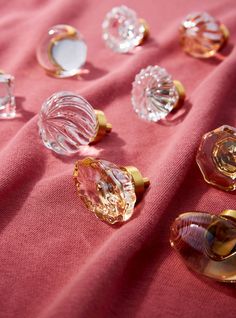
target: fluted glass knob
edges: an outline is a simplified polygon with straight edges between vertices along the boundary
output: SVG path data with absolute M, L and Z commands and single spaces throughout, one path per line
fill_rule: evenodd
M 94 110 L 92 106 L 83 98 L 79 95 L 72 92 L 58 92 L 49 97 L 43 104 L 39 116 L 38 126 L 40 135 L 45 146 L 50 149 L 59 154 L 68 155 L 78 152 L 81 145 L 87 145 L 102 138 L 105 134 L 111 130 L 111 125 L 107 123 L 105 115 L 102 111 Z
M 180 27 L 180 43 L 184 51 L 194 57 L 199 58 L 208 58 L 216 54 L 216 52 L 220 50 L 227 40 L 229 36 L 229 32 L 227 28 L 213 17 L 204 11 L 203 13 L 193 13 L 188 15 L 182 23 Z
M 136 12 L 123 5 L 118 7 L 115 7 L 109 12 L 107 14 L 102 25 L 103 33 L 103 38 L 107 46 L 116 52 L 125 53 L 133 50 L 137 46 L 141 44 L 141 43 L 148 34 L 148 28 L 146 22 L 142 19 L 138 19 Z
M 173 81 L 171 76 L 163 67 L 157 66 L 149 66 L 145 69 L 142 69 L 136 76 L 134 81 L 132 85 L 131 100 L 134 110 L 140 118 L 150 121 L 156 122 L 160 120 L 165 118 L 174 108 L 181 105 L 185 97 L 185 91 L 183 85 L 178 81 Z
M 16 109 L 15 98 L 13 93 L 14 85 L 14 76 L 0 72 L 0 118 L 3 119 L 10 119 L 15 117 L 16 115 Z
M 132 216 L 137 197 L 141 196 L 149 184 L 149 180 L 147 178 L 143 178 L 138 169 L 134 167 L 119 167 L 112 163 L 105 160 L 90 158 L 86 158 L 76 162 L 74 172 L 74 178 L 78 193 L 85 206 L 99 218 L 104 221 L 111 224 L 127 221 Z
M 68 77 L 73 76 L 80 73 L 81 67 L 85 64 L 86 60 L 87 52 L 87 46 L 81 34 L 73 27 L 69 25 L 57 25 L 50 28 L 47 33 L 42 39 L 38 47 L 37 52 L 37 58 L 39 63 L 45 70 L 48 74 L 57 77 Z
M 212 215 L 208 213 L 190 212 L 181 214 L 176 218 L 171 227 L 170 240 L 171 245 L 179 254 L 187 266 L 191 269 L 201 274 L 219 281 L 230 282 L 236 282 L 236 211 L 232 210 L 224 210 L 220 216 Z

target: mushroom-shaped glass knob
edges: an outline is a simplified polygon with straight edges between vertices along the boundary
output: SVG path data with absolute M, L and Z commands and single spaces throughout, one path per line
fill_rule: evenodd
M 87 100 L 75 93 L 71 92 L 56 92 L 43 103 L 39 116 L 38 125 L 41 138 L 46 147 L 61 155 L 70 155 L 79 151 L 80 145 L 87 145 L 93 142 L 100 140 L 105 134 L 110 132 L 112 127 L 107 121 L 103 112 L 99 110 L 94 110 Z
M 37 58 L 39 63 L 45 70 L 48 74 L 53 76 L 62 78 L 66 77 L 70 77 L 79 74 L 81 71 L 81 67 L 85 64 L 86 60 L 87 52 L 87 46 L 82 36 L 77 29 L 69 25 L 55 25 L 49 29 L 45 36 L 41 40 L 37 49 Z
M 173 80 L 170 74 L 166 70 L 166 69 L 156 65 L 157 66 L 149 66 L 145 69 L 143 69 L 137 74 L 133 83 L 131 100 L 134 110 L 140 118 L 150 121 L 156 122 L 160 120 L 165 118 L 173 109 L 181 106 L 185 98 L 185 90 L 182 84 L 178 80 Z

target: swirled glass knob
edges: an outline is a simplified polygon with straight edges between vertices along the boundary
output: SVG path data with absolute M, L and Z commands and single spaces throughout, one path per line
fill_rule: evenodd
M 42 39 L 38 47 L 37 52 L 37 58 L 39 63 L 45 70 L 48 74 L 57 77 L 70 77 L 79 74 L 81 70 L 81 67 L 85 64 L 86 60 L 87 52 L 87 46 L 81 34 L 73 27 L 69 25 L 55 25 L 49 29 L 46 35 Z
M 203 275 L 219 281 L 230 282 L 236 282 L 236 210 L 225 210 L 218 216 L 207 213 L 191 212 L 181 214 L 176 218 L 171 227 L 170 240 L 171 245 L 178 253 L 189 268 Z
M 121 53 L 126 53 L 133 50 L 137 46 L 141 44 L 148 35 L 149 34 L 147 23 L 142 19 L 138 19 L 135 11 L 132 10 L 123 5 L 118 7 L 115 7 L 109 12 L 107 14 L 102 25 L 103 33 L 103 38 L 107 46 L 116 52 Z
M 5 74 L 4 72 L 0 71 L 0 119 L 10 119 L 15 117 L 16 115 L 16 107 L 15 98 L 13 93 L 14 85 L 14 80 L 15 80 L 14 76 L 13 76 L 9 74 Z
M 131 166 L 127 167 L 120 167 L 108 161 L 91 158 L 85 158 L 85 159 L 77 161 L 75 165 L 74 174 L 73 174 L 78 193 L 85 206 L 99 218 L 104 221 L 111 224 L 127 221 L 132 216 L 136 199 L 141 197 L 147 186 L 149 186 L 149 181 L 147 178 L 143 178 L 141 174 L 137 168 Z
M 193 13 L 188 15 L 182 23 L 180 27 L 180 43 L 184 51 L 194 57 L 199 58 L 208 58 L 216 54 L 223 46 L 227 41 L 229 36 L 229 32 L 226 26 L 217 21 L 216 19 L 205 12 L 201 13 Z
M 99 140 L 107 133 L 111 131 L 111 124 L 107 123 L 106 117 L 102 111 L 98 110 L 94 110 L 92 106 L 83 98 L 79 95 L 72 92 L 56 92 L 43 103 L 39 116 L 38 125 L 41 138 L 46 147 L 61 155 L 70 155 L 79 151 L 80 145 L 86 145 Z
M 204 178 L 206 182 L 211 184 L 223 190 L 228 191 L 232 191 L 236 190 L 236 128 L 230 126 L 224 125 L 210 132 L 205 134 L 202 139 L 196 158 L 197 163 Z
M 165 118 L 174 108 L 181 106 L 185 98 L 185 90 L 182 84 L 178 81 L 173 81 L 171 76 L 163 67 L 157 66 L 149 66 L 145 69 L 142 69 L 136 76 L 134 81 L 132 85 L 131 100 L 134 110 L 140 118 L 150 121 L 156 122 L 160 120 Z

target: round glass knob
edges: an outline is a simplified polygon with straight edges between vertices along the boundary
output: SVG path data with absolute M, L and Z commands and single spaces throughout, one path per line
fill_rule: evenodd
M 107 133 L 111 131 L 111 124 L 108 124 L 105 116 L 103 112 L 99 110 L 94 110 L 92 106 L 82 97 L 72 92 L 56 92 L 43 103 L 39 116 L 38 124 L 40 137 L 46 147 L 61 155 L 70 155 L 79 151 L 80 145 L 87 145 L 92 142 L 98 141 L 100 139 Z
M 229 36 L 229 32 L 227 28 L 213 17 L 204 11 L 203 13 L 193 13 L 188 15 L 182 23 L 179 30 L 180 34 L 180 43 L 184 51 L 194 57 L 199 58 L 208 58 L 216 54 L 216 52 L 220 50 L 227 40 Z
M 87 46 L 80 33 L 73 27 L 69 25 L 57 25 L 50 28 L 47 33 L 43 38 L 40 43 L 37 50 L 37 58 L 39 63 L 45 70 L 48 74 L 57 77 L 70 77 L 79 74 L 81 70 L 81 67 L 85 64 L 86 60 L 87 52 Z
M 121 53 L 125 53 L 133 50 L 137 46 L 141 44 L 144 39 L 148 34 L 148 28 L 146 22 L 142 19 L 138 19 L 135 11 L 132 10 L 123 5 L 118 7 L 115 7 L 109 12 L 107 14 L 102 25 L 103 33 L 103 38 L 107 46 L 116 52 Z
M 171 76 L 163 67 L 157 66 L 149 66 L 145 69 L 142 69 L 139 74 L 136 75 L 135 80 L 132 85 L 132 95 L 131 100 L 134 110 L 140 118 L 150 121 L 156 122 L 160 120 L 165 118 L 172 110 L 183 103 L 185 96 L 185 91 L 183 85 L 178 81 L 173 81 Z
M 137 168 L 131 166 L 129 167 L 120 167 L 108 161 L 91 158 L 90 157 L 77 161 L 75 165 L 74 173 L 73 175 L 78 193 L 85 206 L 99 218 L 104 221 L 111 224 L 127 221 L 132 216 L 136 199 L 137 197 L 142 195 L 149 183 L 148 179 L 143 177 Z

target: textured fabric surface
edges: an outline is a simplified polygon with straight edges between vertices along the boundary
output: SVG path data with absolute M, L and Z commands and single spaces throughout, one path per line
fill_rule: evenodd
M 236 125 L 236 50 L 234 46 L 236 39 L 236 11 L 235 0 L 203 0 L 139 1 L 125 0 L 121 2 L 138 11 L 138 15 L 148 21 L 151 31 L 151 39 L 132 54 L 119 55 L 106 48 L 101 38 L 101 24 L 105 15 L 113 6 L 122 4 L 117 0 L 106 1 L 78 0 L 56 0 L 1 1 L 0 36 L 0 49 L 1 68 L 17 77 L 15 92 L 20 117 L 10 121 L 0 121 L 0 318 L 31 318 L 155 317 L 236 317 L 235 285 L 226 285 L 205 279 L 190 272 L 169 245 L 169 227 L 174 218 L 183 211 L 207 211 L 218 214 L 223 209 L 236 207 L 235 194 L 224 192 L 211 187 L 204 182 L 195 162 L 196 151 L 203 134 L 223 124 Z M 100 157 L 121 165 L 131 164 L 137 166 L 151 181 L 151 187 L 135 209 L 134 217 L 127 223 L 121 226 L 110 226 L 98 220 L 83 207 L 76 193 L 72 177 L 74 161 L 87 155 Z M 42 103 L 50 94 L 62 90 L 77 91 L 95 107 L 104 110 L 113 127 L 113 132 L 96 145 L 83 148 L 75 158 L 63 158 L 55 155 L 43 146 L 38 136 L 37 115 Z M 139 120 L 131 108 L 130 95 L 131 85 L 136 72 L 150 64 L 157 64 L 165 68 L 186 86 L 187 99 L 182 110 L 161 123 L 153 124 Z M 49 27 L 59 23 L 66 23 L 77 27 L 85 36 L 89 48 L 87 68 L 91 71 L 80 79 L 55 79 L 47 76 L 37 63 L 35 56 L 35 49 L 40 37 Z M 229 44 L 221 53 L 227 55 L 226 60 L 197 60 L 184 54 L 178 44 L 178 26 L 183 17 L 191 11 L 207 11 L 227 25 L 231 33 Z

